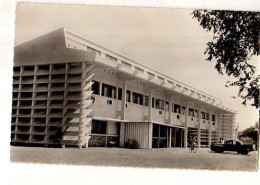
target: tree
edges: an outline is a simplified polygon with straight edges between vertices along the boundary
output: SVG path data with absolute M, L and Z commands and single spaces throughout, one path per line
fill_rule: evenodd
M 252 139 L 256 142 L 258 139 L 258 132 L 256 128 L 252 126 L 253 127 L 250 127 L 244 130 L 240 136 L 241 137 L 245 137 L 246 136 Z
M 236 86 L 239 88 L 238 93 L 238 97 L 241 97 L 243 100 L 242 104 L 246 105 L 248 101 L 251 101 L 251 105 L 258 108 L 259 84 L 260 75 L 256 75 L 256 67 L 250 64 L 250 59 L 254 56 L 258 56 L 260 53 L 259 49 L 260 47 L 259 39 L 260 33 L 260 13 L 258 12 L 233 11 L 199 10 L 193 10 L 193 18 L 196 18 L 201 26 L 208 31 L 213 31 L 213 36 L 212 40 L 208 42 L 204 54 L 208 55 L 206 59 L 208 61 L 216 60 L 215 68 L 222 76 L 224 72 L 229 76 L 235 77 L 235 81 L 228 81 L 226 85 L 227 87 L 232 86 Z

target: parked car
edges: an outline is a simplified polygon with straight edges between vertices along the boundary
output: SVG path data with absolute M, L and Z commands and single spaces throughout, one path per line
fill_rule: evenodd
M 228 140 L 223 143 L 225 144 L 218 143 L 212 144 L 210 147 L 212 151 L 219 153 L 221 153 L 225 151 L 234 151 L 241 154 L 246 155 L 250 152 L 248 151 L 252 151 L 252 145 L 245 145 L 240 141 L 230 140 Z
M 252 138 L 246 137 L 240 137 L 239 139 L 243 144 L 244 145 L 248 145 L 248 146 L 251 152 L 252 151 L 254 150 L 254 146 L 253 148 L 254 144 L 254 142 Z

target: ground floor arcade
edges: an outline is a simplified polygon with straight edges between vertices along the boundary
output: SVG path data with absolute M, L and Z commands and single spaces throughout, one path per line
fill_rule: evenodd
M 170 125 L 172 126 L 157 123 L 145 122 L 123 122 L 107 121 L 93 120 L 92 123 L 91 136 L 88 142 L 88 147 L 126 147 L 126 143 L 134 141 L 138 143 L 140 148 L 162 148 L 181 147 L 185 147 L 184 141 L 185 139 L 185 128 L 178 126 Z M 195 137 L 196 141 L 200 143 L 200 147 L 208 147 L 210 143 L 214 143 L 218 140 L 216 131 L 211 131 L 211 138 L 208 130 L 202 128 L 199 133 L 197 128 L 188 127 L 187 138 L 188 145 L 190 142 L 190 138 Z M 197 136 L 200 132 L 200 138 Z M 208 140 L 211 139 L 211 142 Z

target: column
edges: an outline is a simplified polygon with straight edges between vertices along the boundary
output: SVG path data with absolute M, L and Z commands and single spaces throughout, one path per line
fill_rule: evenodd
M 225 128 L 225 124 L 224 126 L 225 122 L 225 115 L 226 114 L 222 113 L 222 119 L 223 117 L 222 122 L 222 138 L 225 139 L 225 132 L 224 134 Z
M 208 130 L 209 134 L 208 137 L 209 135 L 208 140 L 208 146 L 210 146 L 211 145 L 212 131 L 211 132 L 212 128 L 212 113 L 210 110 L 209 115 L 209 129 Z
M 125 120 L 126 116 L 126 96 L 127 84 L 125 80 L 122 83 L 122 94 L 121 109 L 121 120 Z M 125 140 L 124 142 L 125 132 L 125 122 L 121 122 L 120 127 L 120 136 L 119 140 L 120 138 L 119 145 L 120 147 L 124 147 L 124 144 Z
M 177 131 L 176 133 L 176 127 L 174 130 L 174 147 L 176 147 L 176 142 L 177 136 L 176 135 Z
M 218 111 L 216 114 L 216 123 L 218 131 L 218 135 L 217 133 L 218 137 L 217 136 L 218 141 L 219 141 L 221 137 L 221 128 L 220 115 Z
M 149 123 L 147 124 L 149 124 L 148 127 L 148 148 L 151 149 L 152 149 L 152 137 L 153 127 L 153 123 L 151 122 Z
M 126 98 L 127 84 L 125 80 L 122 82 L 122 94 L 121 109 L 121 120 L 125 120 L 126 114 Z
M 171 144 L 172 132 L 172 128 L 169 128 L 169 146 L 171 149 Z
M 142 105 L 145 106 L 145 98 L 146 94 L 144 92 L 143 97 Z
M 169 111 L 168 115 L 169 119 L 168 117 L 169 121 L 169 124 L 172 124 L 172 107 L 173 99 L 171 95 L 170 94 L 169 103 Z
M 102 82 L 100 82 L 99 85 L 99 95 L 102 96 Z
M 199 107 L 198 110 L 198 128 L 197 132 L 198 138 L 198 148 L 202 147 L 201 146 L 201 107 Z
M 148 144 L 150 146 L 148 146 L 150 150 L 152 147 L 152 134 L 153 130 L 152 115 L 152 98 L 153 94 L 151 89 L 149 90 L 148 105 L 148 113 L 149 127 Z
M 189 106 L 188 108 L 189 105 L 187 101 L 185 111 L 185 116 L 184 131 L 184 148 L 187 148 L 188 146 L 188 112 Z
M 151 123 L 152 119 L 152 99 L 153 93 L 151 89 L 149 90 L 148 105 L 148 119 Z

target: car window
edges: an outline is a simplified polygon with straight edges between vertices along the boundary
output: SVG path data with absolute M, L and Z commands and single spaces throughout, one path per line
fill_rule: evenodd
M 232 141 L 226 141 L 225 144 L 229 144 L 228 145 L 232 144 Z

